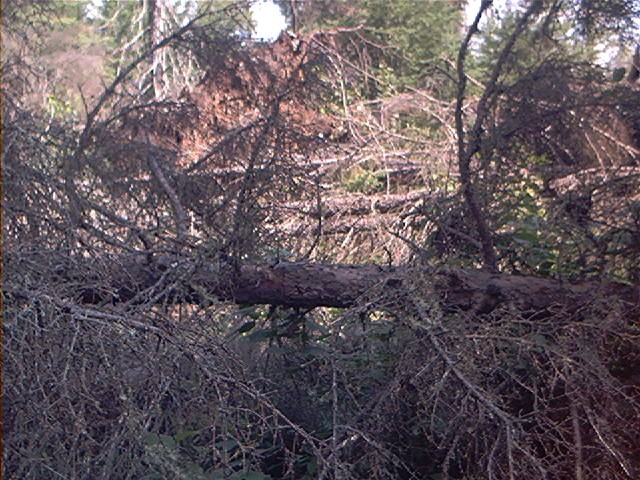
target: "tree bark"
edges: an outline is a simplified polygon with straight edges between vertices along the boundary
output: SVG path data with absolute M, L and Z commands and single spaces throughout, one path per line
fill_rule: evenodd
M 161 258 L 150 264 L 139 261 L 116 261 L 102 262 L 100 269 L 109 264 L 113 270 L 104 273 L 112 284 L 99 287 L 83 287 L 78 293 L 79 300 L 86 303 L 125 302 L 165 301 L 200 304 L 212 298 L 244 304 L 268 304 L 292 307 L 350 307 L 362 304 L 384 302 L 407 295 L 436 296 L 447 311 L 458 310 L 481 314 L 488 313 L 500 307 L 509 307 L 532 314 L 561 307 L 570 313 L 600 302 L 613 308 L 618 308 L 632 319 L 640 319 L 640 287 L 605 281 L 592 281 L 572 283 L 537 277 L 490 273 L 484 270 L 454 268 L 432 269 L 369 265 L 326 264 L 302 262 L 283 262 L 272 265 L 260 264 L 246 264 L 235 270 L 222 268 L 215 262 L 172 261 L 168 258 Z M 415 282 L 414 278 L 424 278 L 432 287 L 428 289 Z M 82 275 L 75 275 L 75 281 L 79 281 Z

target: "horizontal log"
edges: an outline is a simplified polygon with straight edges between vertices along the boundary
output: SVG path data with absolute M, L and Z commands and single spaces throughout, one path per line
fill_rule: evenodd
M 619 308 L 631 318 L 638 319 L 640 314 L 640 287 L 605 281 L 593 281 L 573 283 L 538 277 L 490 273 L 482 270 L 450 268 L 432 270 L 391 266 L 334 264 L 302 262 L 283 262 L 271 265 L 263 264 L 247 264 L 237 269 L 223 268 L 216 262 L 171 261 L 164 258 L 149 264 L 141 262 L 109 262 L 113 271 L 103 273 L 102 278 L 110 278 L 110 286 L 85 287 L 78 293 L 82 301 L 93 303 L 103 302 L 146 301 L 166 289 L 163 301 L 201 303 L 212 297 L 243 304 L 268 304 L 295 307 L 350 307 L 378 299 L 416 293 L 413 278 L 425 278 L 433 288 L 420 294 L 437 296 L 445 309 L 487 313 L 503 306 L 515 307 L 522 312 L 532 312 L 561 307 L 573 311 L 600 300 L 613 308 Z
M 359 217 L 355 216 L 337 217 L 322 221 L 320 233 L 325 236 L 340 235 L 375 232 L 381 234 L 399 224 L 403 226 L 412 225 L 416 225 L 425 220 L 425 216 L 413 215 L 403 221 L 399 219 L 398 214 L 380 214 Z M 279 231 L 292 236 L 309 235 L 316 236 L 319 232 L 319 226 L 317 220 L 303 224 L 295 219 L 279 225 Z
M 319 212 L 315 203 L 305 202 L 297 202 L 291 203 L 286 207 L 296 211 L 301 211 L 313 218 L 317 218 L 321 214 L 323 218 L 327 219 L 336 216 L 358 216 L 370 214 L 374 214 L 378 215 L 393 212 L 397 212 L 422 200 L 431 198 L 431 192 L 427 190 L 420 190 L 399 194 L 375 194 L 369 195 L 358 193 L 335 195 L 324 198 L 321 210 Z
M 606 187 L 610 188 L 616 184 L 626 184 L 637 188 L 640 178 L 640 167 L 628 166 L 615 166 L 606 168 L 593 168 L 580 171 L 571 174 L 564 177 L 554 179 L 549 182 L 549 186 L 551 190 L 559 194 L 565 194 L 568 192 L 587 188 L 592 189 L 602 189 Z

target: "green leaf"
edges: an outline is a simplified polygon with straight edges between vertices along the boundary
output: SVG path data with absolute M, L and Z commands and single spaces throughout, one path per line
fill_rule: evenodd
M 172 436 L 168 435 L 152 433 L 148 433 L 145 437 L 144 441 L 147 446 L 156 446 L 161 444 L 164 447 L 170 449 L 175 449 L 177 446 L 176 440 Z
M 216 469 L 210 473 L 210 476 L 211 480 L 221 480 L 227 478 L 224 469 Z
M 271 329 L 260 329 L 249 334 L 246 338 L 252 341 L 258 342 L 272 338 L 277 334 Z
M 198 431 L 192 430 L 187 430 L 189 431 L 185 431 L 177 433 L 174 437 L 174 438 L 176 442 L 180 442 L 198 434 Z
M 256 320 L 251 320 L 246 322 L 237 329 L 237 333 L 241 333 L 240 334 L 248 332 L 254 328 L 256 324 Z
M 615 82 L 619 82 L 624 78 L 626 71 L 625 67 L 621 67 L 615 69 L 612 74 L 612 81 Z
M 312 459 L 312 460 L 308 462 L 306 466 L 307 474 L 311 475 L 312 476 L 316 474 L 317 470 L 317 466 L 315 462 L 316 461 Z
M 194 462 L 188 462 L 186 465 L 186 470 L 190 473 L 196 475 L 197 477 L 201 477 L 205 474 L 201 466 Z
M 544 335 L 539 334 L 535 334 L 531 336 L 531 341 L 535 344 L 539 346 L 543 346 L 544 347 L 549 345 L 549 343 L 547 339 Z
M 530 231 L 524 230 L 520 230 L 514 234 L 514 240 L 515 242 L 527 245 L 536 244 L 538 241 L 538 237 L 537 232 Z
M 148 433 L 145 437 L 144 439 L 144 443 L 148 446 L 152 446 L 156 445 L 161 442 L 159 434 L 153 433 Z
M 169 435 L 161 435 L 159 436 L 161 441 L 164 446 L 170 449 L 175 449 L 177 446 L 176 440 L 171 436 Z
M 238 448 L 239 445 L 237 441 L 230 439 L 232 440 L 224 440 L 216 442 L 216 447 L 229 453 Z

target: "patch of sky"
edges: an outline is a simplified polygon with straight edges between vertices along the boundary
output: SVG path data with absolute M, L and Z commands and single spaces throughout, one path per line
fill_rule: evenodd
M 287 29 L 287 22 L 280 8 L 272 0 L 257 0 L 250 8 L 255 25 L 252 37 L 257 40 L 268 41 L 273 41 L 278 37 L 282 30 Z

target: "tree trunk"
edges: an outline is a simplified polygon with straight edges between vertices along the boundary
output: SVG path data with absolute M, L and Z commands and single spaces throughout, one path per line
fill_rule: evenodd
M 155 296 L 156 300 L 189 303 L 202 303 L 211 298 L 245 304 L 268 304 L 295 307 L 349 307 L 370 302 L 374 305 L 407 295 L 437 296 L 446 310 L 459 310 L 477 313 L 488 313 L 502 306 L 510 306 L 531 314 L 549 309 L 563 308 L 569 311 L 576 311 L 599 301 L 620 309 L 632 319 L 640 318 L 640 287 L 611 282 L 592 281 L 572 283 L 543 278 L 492 273 L 482 270 L 447 268 L 433 270 L 390 266 L 331 264 L 300 262 L 272 264 L 245 264 L 237 270 L 222 268 L 215 262 L 201 262 L 197 264 L 190 260 L 173 261 L 162 257 L 150 264 L 140 261 L 115 261 L 103 262 L 100 267 L 88 266 L 94 271 L 103 270 L 112 285 L 98 287 L 84 287 L 77 293 L 82 302 L 92 303 L 133 301 L 144 302 Z M 87 285 L 88 278 L 75 268 L 75 273 L 70 270 L 63 275 Z M 427 282 L 414 282 L 416 278 L 423 278 Z M 420 285 L 431 284 L 430 289 Z

